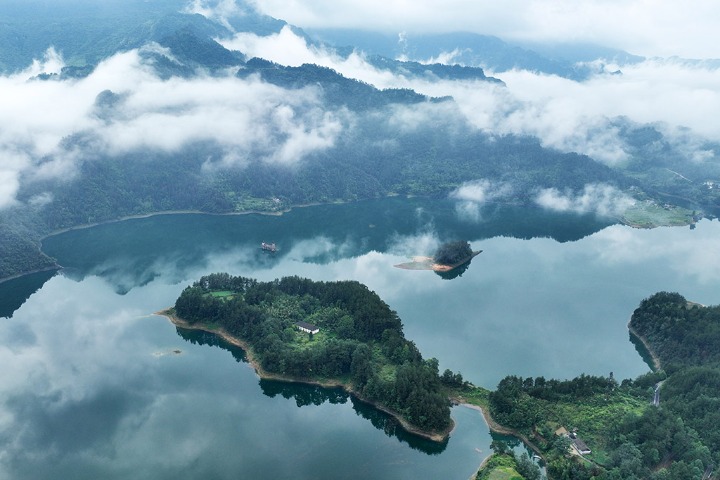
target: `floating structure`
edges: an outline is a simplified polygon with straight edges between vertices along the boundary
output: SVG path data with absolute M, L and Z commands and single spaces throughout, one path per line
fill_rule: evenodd
M 267 251 L 273 253 L 277 252 L 277 248 L 275 243 L 270 243 L 262 242 L 261 244 L 261 248 L 263 251 Z

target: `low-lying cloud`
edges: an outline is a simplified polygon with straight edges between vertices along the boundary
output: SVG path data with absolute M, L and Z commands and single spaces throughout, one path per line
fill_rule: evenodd
M 507 198 L 511 196 L 513 192 L 512 186 L 506 183 L 500 182 L 494 182 L 486 179 L 482 179 L 465 183 L 449 194 L 449 197 L 457 201 L 455 207 L 458 218 L 467 221 L 476 223 L 482 220 L 481 211 L 481 207 L 487 203 Z
M 467 123 L 491 135 L 527 135 L 537 137 L 545 147 L 584 154 L 609 165 L 615 165 L 628 161 L 632 154 L 618 128 L 619 121 L 640 125 L 649 124 L 663 132 L 682 151 L 686 149 L 689 161 L 696 157 L 692 147 L 703 139 L 720 142 L 720 124 L 714 121 L 715 112 L 720 111 L 720 68 L 712 62 L 694 62 L 677 59 L 652 59 L 633 65 L 606 65 L 586 81 L 580 82 L 557 76 L 519 70 L 486 73 L 504 80 L 506 86 L 480 81 L 455 81 L 416 77 L 380 69 L 369 63 L 364 52 L 358 51 L 342 57 L 330 48 L 310 45 L 290 28 L 286 26 L 280 33 L 268 36 L 240 33 L 229 39 L 219 41 L 227 48 L 238 50 L 248 55 L 266 58 L 281 64 L 294 66 L 311 63 L 331 68 L 348 77 L 372 84 L 378 88 L 409 88 L 432 97 L 453 96 Z M 702 158 L 713 158 L 716 152 L 706 151 Z M 623 73 L 616 74 L 606 73 L 619 70 Z M 681 147 L 690 142 L 690 149 Z
M 155 43 L 105 59 L 87 78 L 38 80 L 36 75 L 58 73 L 63 65 L 61 54 L 51 49 L 24 72 L 0 78 L 0 208 L 12 205 L 24 182 L 52 178 L 71 178 L 79 162 L 88 155 L 111 157 L 142 149 L 173 153 L 195 142 L 211 142 L 221 146 L 222 154 L 206 160 L 205 169 L 244 168 L 254 159 L 291 166 L 313 154 L 330 149 L 351 130 L 354 113 L 325 106 L 320 88 L 311 87 L 290 91 L 261 81 L 258 77 L 239 79 L 230 71 L 217 75 L 200 74 L 192 78 L 160 78 L 153 68 L 152 57 L 169 53 Z M 713 120 L 720 106 L 720 69 L 714 63 L 656 59 L 622 67 L 622 74 L 599 73 L 583 82 L 518 70 L 487 74 L 499 76 L 506 86 L 480 81 L 449 81 L 383 70 L 371 65 L 362 51 L 342 56 L 330 48 L 311 45 L 287 26 L 278 33 L 266 37 L 242 32 L 221 41 L 228 48 L 288 65 L 312 63 L 332 68 L 344 75 L 382 88 L 409 88 L 432 97 L 452 96 L 456 102 L 427 103 L 411 106 L 396 106 L 380 114 L 389 127 L 406 133 L 435 122 L 473 128 L 491 136 L 526 135 L 537 137 L 543 146 L 565 152 L 579 152 L 612 166 L 626 162 L 635 154 L 623 138 L 622 125 L 653 125 L 687 161 L 706 162 L 715 160 L 718 154 L 706 141 L 720 142 L 720 125 Z M 224 1 L 212 3 L 195 1 L 189 9 L 215 19 L 240 14 L 236 2 Z M 474 218 L 478 201 L 465 200 L 461 207 L 468 219 Z M 105 94 L 113 95 L 111 103 L 104 103 Z
M 203 0 L 191 0 L 189 4 L 183 9 L 183 13 L 195 14 L 199 14 L 217 22 L 221 24 L 231 31 L 234 30 L 230 22 L 230 18 L 244 15 L 247 12 L 234 0 L 217 0 L 213 1 Z
M 360 51 L 354 51 L 346 56 L 341 56 L 331 48 L 313 45 L 308 45 L 306 39 L 295 33 L 291 27 L 285 26 L 276 34 L 261 36 L 246 32 L 240 32 L 228 39 L 215 39 L 227 49 L 239 51 L 249 57 L 260 57 L 283 65 L 296 67 L 305 64 L 313 64 L 331 68 L 347 77 L 360 80 L 381 89 L 387 88 L 410 87 L 408 81 L 387 71 L 380 70 L 368 63 L 365 54 Z
M 562 192 L 555 188 L 548 188 L 540 190 L 534 199 L 536 204 L 547 209 L 560 212 L 571 212 L 579 214 L 594 214 L 604 217 L 615 217 L 621 215 L 636 202 L 633 199 L 615 187 L 604 184 L 587 184 L 581 192 L 566 191 Z
M 115 156 L 143 149 L 171 153 L 197 142 L 212 142 L 221 146 L 225 153 L 222 158 L 210 159 L 207 166 L 223 167 L 244 166 L 252 159 L 293 166 L 312 153 L 332 147 L 344 128 L 347 114 L 326 109 L 317 88 L 307 88 L 291 91 L 263 82 L 258 78 L 239 79 L 231 71 L 217 76 L 201 75 L 191 78 L 160 78 L 153 69 L 148 51 L 159 52 L 159 46 L 152 45 L 146 48 L 118 54 L 100 63 L 87 78 L 39 80 L 38 75 L 58 73 L 63 66 L 62 59 L 54 50 L 49 50 L 44 60 L 35 62 L 27 70 L 11 76 L 0 77 L 0 170 L 0 208 L 14 204 L 21 183 L 35 179 L 68 178 L 72 176 L 79 161 L 88 156 Z
M 501 2 L 481 2 L 470 0 L 447 0 L 439 9 L 437 2 L 430 0 L 407 2 L 390 2 L 379 0 L 294 0 L 250 0 L 260 12 L 277 17 L 306 28 L 350 28 L 396 34 L 400 32 L 421 33 L 473 32 L 486 35 L 494 35 L 508 40 L 531 43 L 593 43 L 623 49 L 635 54 L 650 56 L 682 55 L 691 58 L 720 58 L 718 30 L 715 21 L 718 17 L 718 4 L 712 0 L 695 0 L 690 8 L 683 3 L 666 0 L 651 2 L 640 0 L 586 0 L 580 4 L 572 0 L 508 0 Z

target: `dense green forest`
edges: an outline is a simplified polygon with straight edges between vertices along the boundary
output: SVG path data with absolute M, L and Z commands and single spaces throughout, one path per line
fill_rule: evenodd
M 688 301 L 679 293 L 659 292 L 643 301 L 633 314 L 630 325 L 639 335 L 645 339 L 654 353 L 658 356 L 666 378 L 659 389 L 662 410 L 672 415 L 695 432 L 700 441 L 708 448 L 716 465 L 720 462 L 720 306 L 704 306 Z
M 612 377 L 581 376 L 571 380 L 561 380 L 507 376 L 488 397 L 489 410 L 495 420 L 527 437 L 543 451 L 549 475 L 553 478 L 584 479 L 649 479 L 653 480 L 709 478 L 720 456 L 720 307 L 706 307 L 689 302 L 677 293 L 661 292 L 643 301 L 633 314 L 630 326 L 647 341 L 651 349 L 659 356 L 663 369 L 643 375 L 634 380 L 628 379 L 618 382 Z M 567 454 L 571 440 L 557 433 L 560 427 L 577 433 L 592 451 L 583 461 Z
M 321 381 L 331 379 L 340 381 L 362 398 L 390 409 L 422 431 L 445 433 L 451 424 L 449 403 L 435 359 L 424 360 L 414 343 L 405 339 L 400 319 L 375 293 L 356 281 L 318 282 L 296 277 L 286 277 L 269 283 L 221 273 L 205 276 L 183 291 L 174 308 L 175 314 L 191 324 L 212 328 L 221 327 L 231 335 L 248 343 L 265 371 L 290 378 Z M 295 324 L 301 321 L 317 326 L 320 331 L 314 334 L 301 332 Z M 445 372 L 445 382 L 455 380 L 454 374 Z
M 630 324 L 639 335 L 647 340 L 660 359 L 664 370 L 669 373 L 673 372 L 677 369 L 692 366 L 720 366 L 720 307 L 705 307 L 688 301 L 679 293 L 660 292 L 642 301 L 633 314 Z

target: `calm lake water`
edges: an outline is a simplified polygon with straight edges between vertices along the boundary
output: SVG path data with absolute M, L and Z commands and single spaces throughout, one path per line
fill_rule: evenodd
M 182 289 L 203 274 L 218 271 L 268 280 L 291 274 L 319 280 L 353 279 L 366 283 L 402 317 L 406 336 L 417 344 L 424 357 L 438 357 L 441 369 L 459 371 L 473 383 L 492 389 L 505 374 L 569 378 L 584 373 L 629 378 L 649 370 L 628 338 L 626 324 L 640 300 L 659 290 L 679 291 L 689 299 L 706 304 L 720 303 L 720 222 L 702 221 L 695 228 L 633 229 L 593 218 L 510 206 L 479 206 L 439 200 L 397 198 L 351 204 L 300 208 L 281 216 L 172 215 L 133 220 L 69 232 L 46 239 L 43 249 L 65 267 L 63 275 L 29 277 L 0 284 L 0 316 L 0 349 L 4 370 L 0 388 L 0 478 L 25 479 L 62 478 L 135 478 L 139 479 L 252 478 L 332 479 L 337 478 L 468 478 L 488 453 L 491 437 L 479 412 L 460 406 L 452 410 L 457 427 L 446 444 L 438 445 L 407 435 L 388 417 L 336 390 L 259 381 L 240 351 L 219 343 L 215 337 L 179 330 L 153 312 L 171 305 Z M 413 255 L 427 254 L 442 241 L 466 238 L 481 254 L 458 276 L 448 279 L 429 271 L 408 271 L 392 267 Z M 258 249 L 261 241 L 275 241 L 281 250 L 272 256 Z

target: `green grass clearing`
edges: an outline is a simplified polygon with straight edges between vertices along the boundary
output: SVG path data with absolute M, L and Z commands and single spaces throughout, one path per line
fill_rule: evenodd
M 638 202 L 626 210 L 621 217 L 622 222 L 629 225 L 644 228 L 650 228 L 662 226 L 683 226 L 693 223 L 693 211 L 684 208 L 673 206 L 663 206 L 651 201 L 646 200 Z

